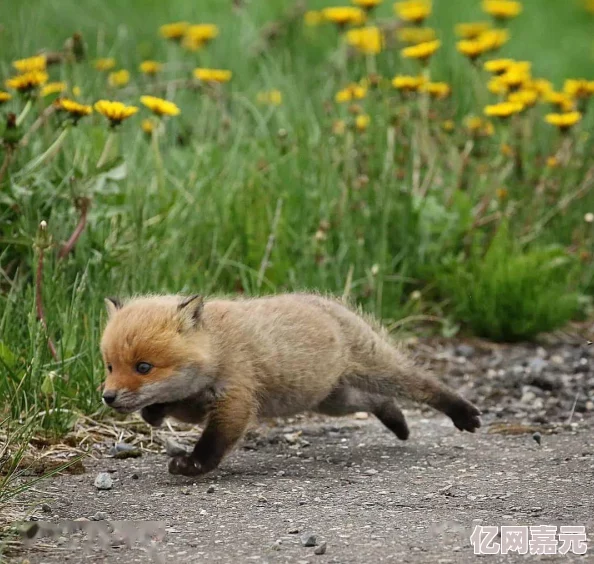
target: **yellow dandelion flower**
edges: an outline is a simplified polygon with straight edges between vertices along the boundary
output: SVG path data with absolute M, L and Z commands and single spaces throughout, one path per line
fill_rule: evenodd
M 538 99 L 538 92 L 535 90 L 524 88 L 523 89 L 510 93 L 508 97 L 508 101 L 514 103 L 519 103 L 526 107 L 531 107 L 535 104 Z
M 519 15 L 522 11 L 522 6 L 520 2 L 513 0 L 483 0 L 482 7 L 483 11 L 490 15 L 494 18 L 500 20 L 510 19 Z
M 94 109 L 109 120 L 112 127 L 116 126 L 126 119 L 137 113 L 139 109 L 134 106 L 127 106 L 119 101 L 99 100 L 94 105 Z
M 362 131 L 366 130 L 367 129 L 369 125 L 371 120 L 369 115 L 365 114 L 360 114 L 356 116 L 355 121 L 355 126 L 357 130 Z
M 473 61 L 488 50 L 485 47 L 481 42 L 476 39 L 471 40 L 461 40 L 456 43 L 456 47 L 459 52 L 467 57 L 472 61 Z
M 382 0 L 352 0 L 352 3 L 366 11 L 370 11 L 377 7 L 380 3 L 381 5 Z
M 335 101 L 339 103 L 349 102 L 349 101 L 362 99 L 366 97 L 367 93 L 367 88 L 356 83 L 352 83 L 347 86 L 336 93 L 335 97 Z
M 199 50 L 219 35 L 219 27 L 213 24 L 196 24 L 188 27 L 185 33 L 182 44 L 184 48 L 193 51 Z
M 146 95 L 140 97 L 140 102 L 157 116 L 175 116 L 180 114 L 180 110 L 178 106 L 172 102 L 161 98 Z
M 453 120 L 449 119 L 448 120 L 444 120 L 441 124 L 441 128 L 446 132 L 448 133 L 453 132 L 455 128 L 455 124 Z
M 144 133 L 148 135 L 151 135 L 155 129 L 155 123 L 150 119 L 143 119 L 141 123 L 141 128 Z
M 162 25 L 159 29 L 159 34 L 164 38 L 170 40 L 180 40 L 185 34 L 190 24 L 184 21 L 179 21 L 181 22 L 176 22 Z
M 441 99 L 445 98 L 449 96 L 451 92 L 451 88 L 447 83 L 443 82 L 429 82 L 421 86 L 421 90 L 427 92 L 432 97 L 437 99 Z
M 430 0 L 405 0 L 407 1 L 397 2 L 394 5 L 394 9 L 399 18 L 405 21 L 419 24 L 429 17 L 432 11 L 432 4 Z
M 16 90 L 22 93 L 29 92 L 43 85 L 47 82 L 49 77 L 47 73 L 43 71 L 32 71 L 12 77 L 6 80 L 5 83 L 6 87 Z
M 504 29 L 492 29 L 494 30 L 489 30 L 479 35 L 476 39 L 483 47 L 485 51 L 490 51 L 495 50 L 499 48 L 509 41 L 510 35 L 508 30 Z
M 47 60 L 45 55 L 40 55 L 13 61 L 12 66 L 20 73 L 26 73 L 38 71 L 39 72 L 45 71 L 47 66 Z
M 6 103 L 7 102 L 12 99 L 12 95 L 7 92 L 3 91 L 0 90 L 0 104 Z
M 564 93 L 573 98 L 588 98 L 594 94 L 594 81 L 590 81 L 583 79 L 568 79 L 564 82 L 563 91 Z
M 205 68 L 196 68 L 193 72 L 195 78 L 199 80 L 204 82 L 223 83 L 230 81 L 232 77 L 232 72 L 228 70 L 215 69 Z
M 116 64 L 115 58 L 99 58 L 94 61 L 94 66 L 96 70 L 101 71 L 108 71 L 114 68 Z
M 506 118 L 511 116 L 522 111 L 524 107 L 521 103 L 513 102 L 502 102 L 500 103 L 486 106 L 484 109 L 484 115 L 491 117 L 495 117 Z
M 464 123 L 467 129 L 473 136 L 482 137 L 487 137 L 493 135 L 494 131 L 494 127 L 491 122 L 480 117 L 470 116 L 465 119 Z
M 487 83 L 487 87 L 490 92 L 497 95 L 504 95 L 508 93 L 509 89 L 508 85 L 501 81 L 499 77 L 494 77 Z
M 434 29 L 426 27 L 404 27 L 397 30 L 396 33 L 397 37 L 400 42 L 414 45 L 427 42 L 432 41 L 436 38 L 436 33 Z
M 139 66 L 139 70 L 143 73 L 152 76 L 156 75 L 157 73 L 161 71 L 163 67 L 162 63 L 152 60 L 144 60 Z
M 491 29 L 491 25 L 490 22 L 471 22 L 467 23 L 460 23 L 455 26 L 455 34 L 463 39 L 474 39 L 479 36 L 483 33 Z
M 485 70 L 494 74 L 501 74 L 509 69 L 515 62 L 513 59 L 492 59 L 494 60 L 485 61 L 483 67 Z
M 74 123 L 76 124 L 80 118 L 90 115 L 93 111 L 92 107 L 88 105 L 81 104 L 73 100 L 65 98 L 58 98 L 54 103 L 57 108 L 70 114 L 74 119 Z
M 120 69 L 122 70 L 111 72 L 108 76 L 108 84 L 113 87 L 122 87 L 129 83 L 130 77 L 130 72 L 124 69 Z
M 422 43 L 412 46 L 405 48 L 401 51 L 402 56 L 406 58 L 410 58 L 419 60 L 423 62 L 428 61 L 431 56 L 440 48 L 441 44 L 441 40 L 434 40 L 434 41 Z
M 67 90 L 67 86 L 66 82 L 50 82 L 43 86 L 40 91 L 40 95 L 43 97 L 58 93 L 61 93 Z
M 530 63 L 514 63 L 503 73 L 498 78 L 500 81 L 511 89 L 516 89 L 530 81 L 531 76 L 530 71 Z
M 553 87 L 552 83 L 548 80 L 544 79 L 532 79 L 526 82 L 525 87 L 537 91 L 540 96 L 546 96 L 548 93 L 553 91 Z
M 304 17 L 304 21 L 306 25 L 312 27 L 317 26 L 324 21 L 324 17 L 321 11 L 310 10 L 305 12 Z
M 550 113 L 545 116 L 545 121 L 548 123 L 557 127 L 562 131 L 566 131 L 570 128 L 575 125 L 581 120 L 582 114 L 576 110 L 571 112 L 559 113 Z
M 567 94 L 563 92 L 549 91 L 544 96 L 545 101 L 557 107 L 564 112 L 568 112 L 575 108 L 575 102 L 573 98 Z
M 382 51 L 384 44 L 384 38 L 380 28 L 373 26 L 349 30 L 346 36 L 346 40 L 348 44 L 354 47 L 359 51 L 366 54 L 377 54 Z
M 427 80 L 422 76 L 398 75 L 392 79 L 392 86 L 398 90 L 407 91 L 418 91 Z
M 279 106 L 282 102 L 282 93 L 277 88 L 272 90 L 259 92 L 257 95 L 257 101 L 262 104 L 274 105 Z
M 548 156 L 546 162 L 546 166 L 549 168 L 557 168 L 559 165 L 559 160 L 554 156 Z
M 354 25 L 362 25 L 366 20 L 366 15 L 364 11 L 356 7 L 330 7 L 322 9 L 322 14 L 325 20 L 336 24 L 341 27 L 345 26 L 349 24 Z

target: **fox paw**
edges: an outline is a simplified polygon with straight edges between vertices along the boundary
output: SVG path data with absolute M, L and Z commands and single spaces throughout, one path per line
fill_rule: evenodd
M 461 431 L 467 431 L 473 433 L 481 426 L 481 422 L 480 417 L 481 413 L 479 409 L 469 402 L 465 400 L 461 399 L 450 411 L 448 414 L 456 427 Z
M 169 462 L 168 469 L 170 474 L 188 476 L 196 476 L 205 473 L 205 471 L 200 463 L 190 455 L 179 455 L 172 458 Z

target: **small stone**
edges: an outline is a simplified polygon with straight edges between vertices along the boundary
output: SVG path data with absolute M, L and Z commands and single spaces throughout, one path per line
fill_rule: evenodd
M 191 495 L 191 493 L 189 489 L 187 488 L 185 488 L 181 490 L 182 495 Z
M 102 512 L 97 512 L 97 513 L 93 515 L 90 519 L 92 521 L 100 521 L 107 520 L 107 516 L 106 513 Z
M 132 479 L 135 480 L 139 479 L 139 475 L 137 473 L 133 473 L 131 476 Z
M 327 543 L 326 542 L 322 542 L 319 546 L 315 548 L 314 553 L 316 555 L 322 555 L 326 553 L 327 545 Z
M 369 418 L 369 414 L 366 412 L 357 412 L 354 414 L 354 418 L 358 420 L 365 420 Z
M 302 506 L 306 504 L 307 502 L 306 500 L 302 499 L 301 498 L 298 502 L 299 505 Z
M 50 513 L 52 510 L 50 506 L 46 503 L 43 503 L 41 506 L 42 511 L 45 513 Z
M 206 493 L 210 494 L 215 492 L 215 486 L 211 484 L 212 485 L 209 485 L 206 491 Z
M 261 503 L 267 503 L 268 501 L 266 497 L 262 495 L 261 494 L 258 498 L 258 502 Z
M 89 519 L 84 517 L 82 517 L 74 519 L 75 522 L 87 522 L 91 521 Z
M 589 400 L 587 402 L 586 400 L 585 407 L 586 411 L 594 411 L 594 402 Z
M 317 545 L 317 539 L 315 535 L 309 533 L 305 533 L 305 534 L 301 536 L 301 544 L 305 547 L 312 547 Z
M 536 399 L 536 395 L 534 392 L 530 391 L 526 391 L 522 396 L 520 402 L 526 404 L 530 404 Z
M 297 534 L 299 533 L 299 529 L 297 528 L 293 528 L 288 531 L 288 534 Z
M 364 475 L 369 475 L 369 476 L 377 474 L 379 472 L 375 469 L 368 469 L 363 472 Z
M 186 450 L 180 445 L 174 441 L 168 438 L 166 441 L 165 447 L 166 453 L 169 457 L 173 457 L 182 455 L 187 454 Z
M 528 367 L 531 373 L 536 374 L 541 374 L 545 368 L 549 365 L 544 359 L 539 357 L 535 357 L 528 362 Z
M 455 351 L 457 355 L 467 358 L 473 356 L 475 353 L 475 348 L 469 345 L 465 344 L 461 344 L 456 347 Z
M 110 490 L 113 486 L 113 480 L 109 474 L 104 472 L 100 472 L 96 477 L 94 483 L 95 487 L 100 490 Z
M 540 447 L 541 444 L 541 440 L 542 436 L 540 432 L 536 431 L 532 436 L 533 439 L 537 442 Z

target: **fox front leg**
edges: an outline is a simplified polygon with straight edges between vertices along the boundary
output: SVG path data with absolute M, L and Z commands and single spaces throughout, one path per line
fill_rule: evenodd
M 168 467 L 169 473 L 176 475 L 193 476 L 204 474 L 217 468 L 227 453 L 231 450 L 244 434 L 254 414 L 254 403 L 249 396 L 237 390 L 229 390 L 222 398 L 217 401 L 209 417 L 206 428 L 191 453 L 173 457 L 170 461 Z

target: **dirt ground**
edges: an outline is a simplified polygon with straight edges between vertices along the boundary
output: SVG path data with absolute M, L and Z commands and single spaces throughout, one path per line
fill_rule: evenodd
M 588 399 L 592 394 L 589 358 L 587 370 L 569 368 L 583 365 L 584 352 L 572 349 L 569 354 L 531 349 L 527 354 L 506 355 L 511 360 L 504 366 L 525 382 L 501 394 L 484 403 L 483 427 L 476 434 L 460 433 L 446 417 L 431 411 L 405 410 L 412 434 L 407 442 L 400 441 L 371 416 L 340 418 L 304 417 L 254 429 L 216 472 L 198 479 L 168 475 L 166 453 L 121 459 L 105 456 L 85 461 L 86 473 L 46 480 L 19 502 L 33 504 L 32 527 L 40 527 L 37 536 L 7 557 L 6 562 L 54 563 L 63 562 L 126 563 L 130 562 L 305 563 L 328 562 L 345 564 L 387 562 L 401 563 L 532 562 L 594 562 L 594 422 L 585 403 L 571 415 L 577 404 L 557 389 L 555 381 L 577 382 Z M 475 555 L 470 539 L 475 526 L 523 525 L 586 526 L 588 548 L 586 555 L 543 555 Z M 485 395 L 469 365 L 475 366 L 478 375 L 497 351 L 451 351 L 445 379 L 474 401 Z M 151 547 L 148 540 L 127 545 L 116 532 L 135 524 L 148 534 L 156 532 Z M 49 523 L 77 525 L 85 531 L 41 536 Z M 98 472 L 108 472 L 114 483 L 110 490 L 100 490 L 93 484 Z M 531 361 L 550 385 L 526 389 L 535 384 Z M 103 527 L 105 542 L 90 541 L 90 526 Z M 552 397 L 561 398 L 558 412 L 545 411 Z M 515 369 L 516 358 L 523 358 L 524 373 Z M 565 369 L 554 355 L 569 359 Z M 176 439 L 190 447 L 185 434 Z M 490 385 L 498 379 L 499 369 L 494 372 Z M 529 359 L 543 357 L 544 365 Z M 537 390 L 544 390 L 540 402 Z

